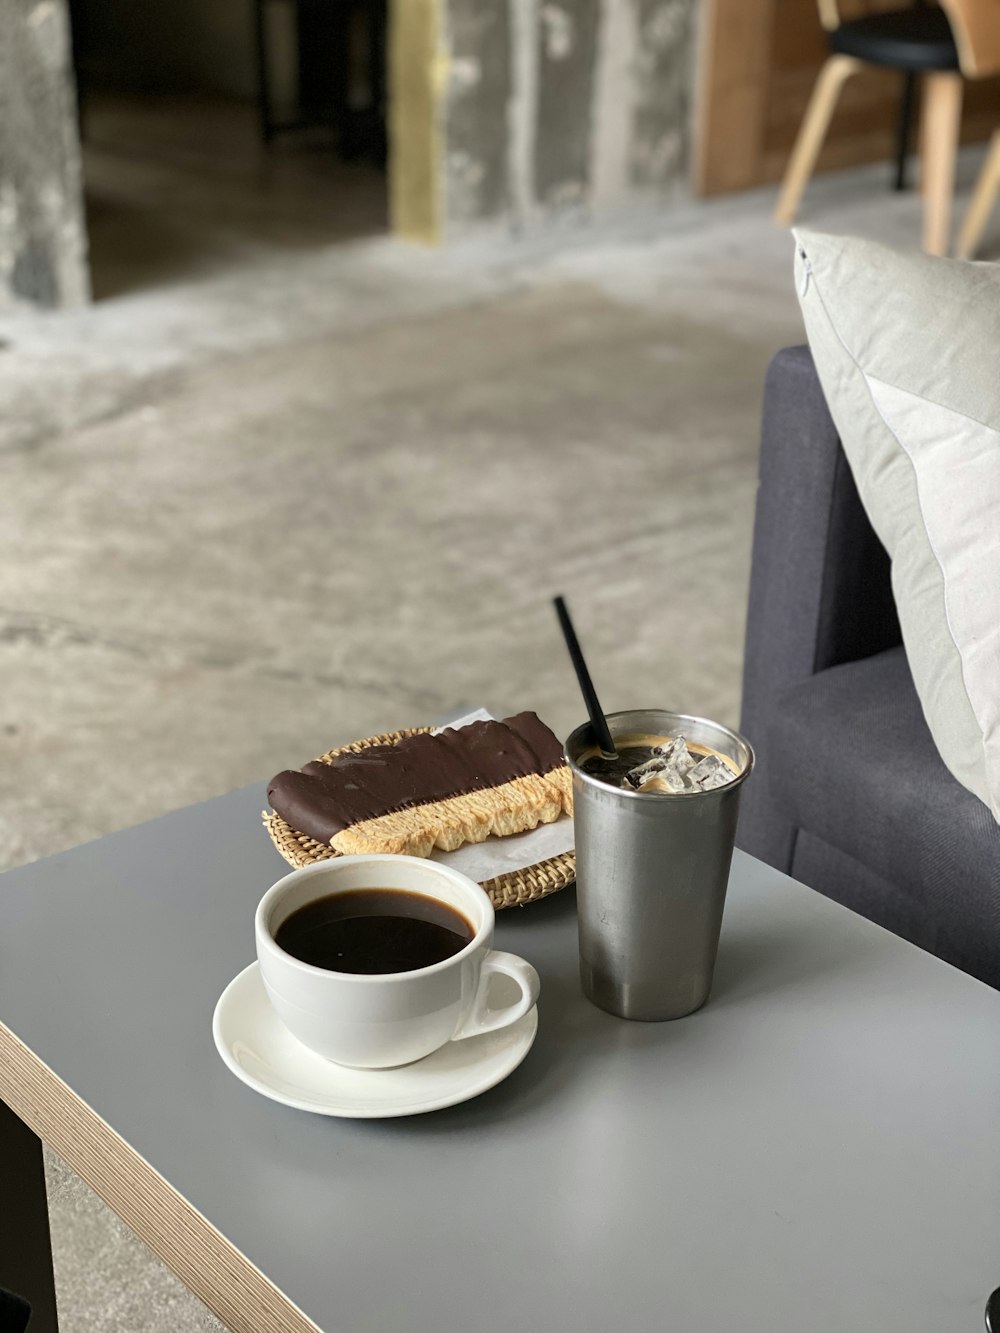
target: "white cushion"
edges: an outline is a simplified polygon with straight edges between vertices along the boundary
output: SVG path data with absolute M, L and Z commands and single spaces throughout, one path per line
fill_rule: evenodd
M 891 557 L 893 589 L 909 664 L 930 731 L 943 760 L 955 777 L 985 802 L 1000 821 L 1000 267 L 897 253 L 871 241 L 796 231 L 796 280 L 810 345 L 827 401 L 869 518 Z

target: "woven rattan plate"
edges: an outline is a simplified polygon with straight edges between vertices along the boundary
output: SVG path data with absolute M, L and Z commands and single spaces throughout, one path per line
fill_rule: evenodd
M 514 872 L 506 873 L 482 883 L 496 909 L 527 905 L 565 887 L 575 880 L 575 853 L 568 852 Z M 327 859 L 336 859 L 339 855 L 332 847 L 320 843 L 293 829 L 276 813 L 265 811 L 262 816 L 265 827 L 277 851 L 292 867 L 299 868 Z M 376 745 L 394 744 L 405 737 L 432 731 L 432 727 L 419 727 L 363 739 L 320 756 L 320 762 L 330 762 L 342 753 L 355 752 Z

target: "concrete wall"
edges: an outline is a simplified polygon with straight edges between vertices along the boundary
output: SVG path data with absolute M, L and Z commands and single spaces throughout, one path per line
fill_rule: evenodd
M 0 308 L 29 302 L 52 307 L 82 303 L 89 295 L 74 84 L 65 0 L 2 0 L 0 7 Z
M 690 131 L 690 100 L 694 61 L 694 0 L 445 0 L 443 43 L 448 78 L 443 107 L 445 234 L 487 219 L 504 219 L 519 227 L 565 215 L 585 215 L 609 211 L 645 197 L 667 195 L 686 178 Z

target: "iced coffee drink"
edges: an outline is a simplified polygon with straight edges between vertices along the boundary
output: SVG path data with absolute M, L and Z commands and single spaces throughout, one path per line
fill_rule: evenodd
M 633 734 L 616 738 L 617 758 L 608 760 L 596 749 L 582 757 L 580 765 L 586 773 L 612 786 L 645 793 L 676 794 L 708 791 L 728 784 L 740 776 L 740 770 L 735 761 L 704 743 L 689 741 L 684 735 L 664 736 Z
M 622 1017 L 650 1021 L 678 1018 L 695 1010 L 708 998 L 721 926 L 742 785 L 753 767 L 753 754 L 747 741 L 727 727 L 704 718 L 653 709 L 610 714 L 606 719 L 618 758 L 605 761 L 590 723 L 580 726 L 566 741 L 566 757 L 572 769 L 581 975 L 584 993 L 598 1006 Z

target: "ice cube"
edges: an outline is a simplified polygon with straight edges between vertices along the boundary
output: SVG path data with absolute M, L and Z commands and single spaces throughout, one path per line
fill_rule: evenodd
M 687 774 L 687 779 L 691 786 L 699 790 L 706 791 L 725 785 L 733 780 L 734 775 L 731 769 L 717 755 L 709 754 L 700 759 L 690 770 Z
M 640 789 L 648 779 L 664 770 L 667 766 L 667 762 L 664 758 L 654 755 L 654 757 L 626 773 L 621 785 L 635 789 Z
M 661 746 L 654 747 L 654 753 L 663 758 L 667 767 L 681 777 L 686 776 L 690 769 L 694 767 L 696 761 L 688 749 L 684 735 L 680 735 L 671 739 Z
M 733 781 L 734 774 L 727 764 L 716 755 L 711 754 L 700 757 L 689 750 L 684 736 L 680 735 L 652 748 L 652 757 L 629 771 L 621 782 L 622 788 L 648 792 L 660 792 L 675 793 L 687 791 L 708 791 Z
M 684 777 L 672 769 L 667 768 L 660 772 L 651 774 L 638 790 L 648 793 L 676 793 L 688 790 Z

